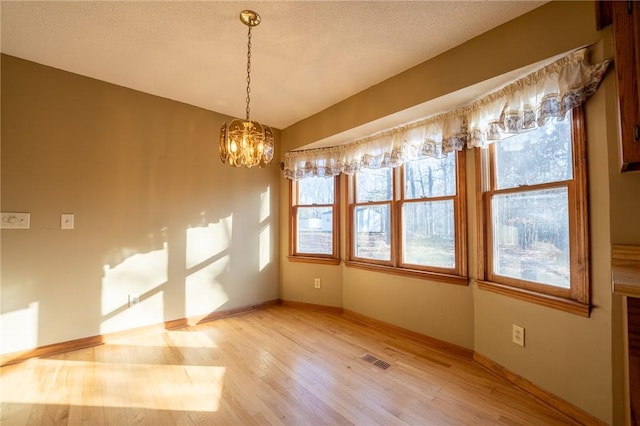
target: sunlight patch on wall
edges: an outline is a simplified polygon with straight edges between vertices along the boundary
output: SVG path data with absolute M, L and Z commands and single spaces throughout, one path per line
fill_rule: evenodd
M 222 284 L 219 282 L 220 276 L 228 270 L 230 259 L 229 255 L 226 255 L 207 266 L 193 273 L 186 277 L 185 288 L 185 311 L 186 317 L 190 317 L 210 313 L 216 310 L 227 302 L 229 298 Z
M 128 306 L 118 311 L 113 315 L 102 321 L 100 328 L 101 334 L 110 333 L 145 326 L 159 324 L 164 322 L 164 300 L 162 291 L 159 291 L 149 296 L 141 297 L 140 303 L 129 308 Z
M 34 302 L 29 304 L 27 308 L 16 310 L 0 314 L 0 354 L 6 354 L 36 348 L 38 345 L 38 336 L 39 302 Z
M 259 237 L 259 270 L 262 271 L 271 261 L 271 231 L 270 226 L 268 223 L 261 231 Z
M 44 377 L 52 381 L 62 380 L 67 387 L 83 388 L 85 378 L 90 379 L 90 386 L 104 390 L 100 392 L 52 392 L 41 387 L 38 380 L 24 380 L 24 376 L 10 371 L 3 374 L 3 386 L 13 391 L 0 393 L 0 402 L 5 403 L 28 404 L 45 404 L 65 406 L 130 407 L 165 410 L 214 412 L 218 410 L 223 387 L 226 368 L 221 366 L 193 366 L 150 364 L 135 364 L 135 370 L 131 370 L 131 364 L 39 359 L 34 361 L 32 368 L 37 377 Z M 85 375 L 85 371 L 91 371 L 90 376 Z M 165 383 L 172 383 L 168 387 Z
M 271 231 L 269 223 L 265 223 L 270 217 L 271 198 L 270 191 L 270 184 L 265 191 L 260 194 L 260 199 L 259 222 L 263 227 L 259 235 L 259 270 L 262 271 L 271 261 Z
M 233 216 L 220 219 L 217 223 L 210 223 L 204 226 L 189 228 L 186 232 L 186 266 L 188 274 L 185 280 L 185 316 L 189 317 L 211 313 L 226 303 L 229 299 L 221 280 L 222 275 L 229 270 L 230 257 L 228 253 L 232 238 Z
M 164 243 L 163 248 L 145 253 L 137 253 L 130 256 L 113 268 L 108 265 L 104 265 L 104 275 L 102 281 L 102 293 L 101 297 L 103 321 L 100 327 L 101 334 L 113 332 L 164 322 L 164 310 L 163 291 L 159 288 L 168 281 L 168 244 Z M 138 295 L 140 300 L 137 305 L 129 306 L 129 295 Z
M 231 244 L 232 234 L 232 215 L 222 219 L 216 223 L 210 223 L 205 226 L 189 228 L 186 235 L 186 268 L 189 269 L 210 259 L 228 250 Z
M 137 253 L 130 256 L 113 268 L 108 265 L 104 265 L 104 275 L 102 279 L 102 316 L 107 315 L 119 309 L 128 308 L 129 294 L 137 294 L 141 296 L 168 281 L 168 244 L 164 243 L 163 248 L 145 253 Z
M 259 219 L 260 223 L 269 218 L 270 214 L 270 205 L 271 203 L 270 188 L 268 185 L 266 191 L 260 194 L 260 213 Z

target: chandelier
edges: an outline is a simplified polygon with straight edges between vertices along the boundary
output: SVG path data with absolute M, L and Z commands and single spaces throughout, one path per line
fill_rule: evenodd
M 243 167 L 250 168 L 256 166 L 262 167 L 272 162 L 274 151 L 274 139 L 272 131 L 268 126 L 250 120 L 250 92 L 251 50 L 251 28 L 260 24 L 261 18 L 255 11 L 245 10 L 240 13 L 240 21 L 248 26 L 247 78 L 246 101 L 246 120 L 235 119 L 223 125 L 220 132 L 220 157 L 223 163 L 236 167 Z

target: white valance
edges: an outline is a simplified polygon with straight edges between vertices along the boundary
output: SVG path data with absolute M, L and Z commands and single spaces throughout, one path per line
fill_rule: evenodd
M 563 121 L 567 112 L 585 102 L 596 90 L 610 62 L 606 60 L 592 65 L 587 62 L 587 49 L 581 49 L 567 55 L 556 61 L 464 107 L 391 129 L 340 146 L 289 152 L 285 154 L 284 176 L 294 180 L 315 176 L 334 176 L 341 173 L 352 174 L 363 168 L 396 167 L 408 161 L 429 156 L 438 157 L 463 148 L 484 147 L 493 142 L 515 134 L 534 129 L 552 118 Z

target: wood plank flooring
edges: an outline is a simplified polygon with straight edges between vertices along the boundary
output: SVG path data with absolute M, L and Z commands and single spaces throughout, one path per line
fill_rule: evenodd
M 11 425 L 307 425 L 552 425 L 575 424 L 567 417 L 541 403 L 464 357 L 445 353 L 411 340 L 356 323 L 342 315 L 281 306 L 148 336 L 122 339 L 98 346 L 0 368 L 0 425 Z M 391 365 L 383 369 L 361 358 L 366 353 Z

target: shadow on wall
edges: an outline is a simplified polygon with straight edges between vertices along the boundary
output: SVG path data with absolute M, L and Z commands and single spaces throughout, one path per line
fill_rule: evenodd
M 31 230 L 1 230 L 2 262 L 0 304 L 0 353 L 6 354 L 50 344 L 179 319 L 202 316 L 217 311 L 278 299 L 278 269 L 276 241 L 279 174 L 276 165 L 261 169 L 236 169 L 223 165 L 217 158 L 217 132 L 226 116 L 2 55 L 2 210 L 31 212 Z M 60 230 L 60 213 L 75 213 L 75 230 Z M 129 295 L 139 295 L 139 304 L 129 307 Z

